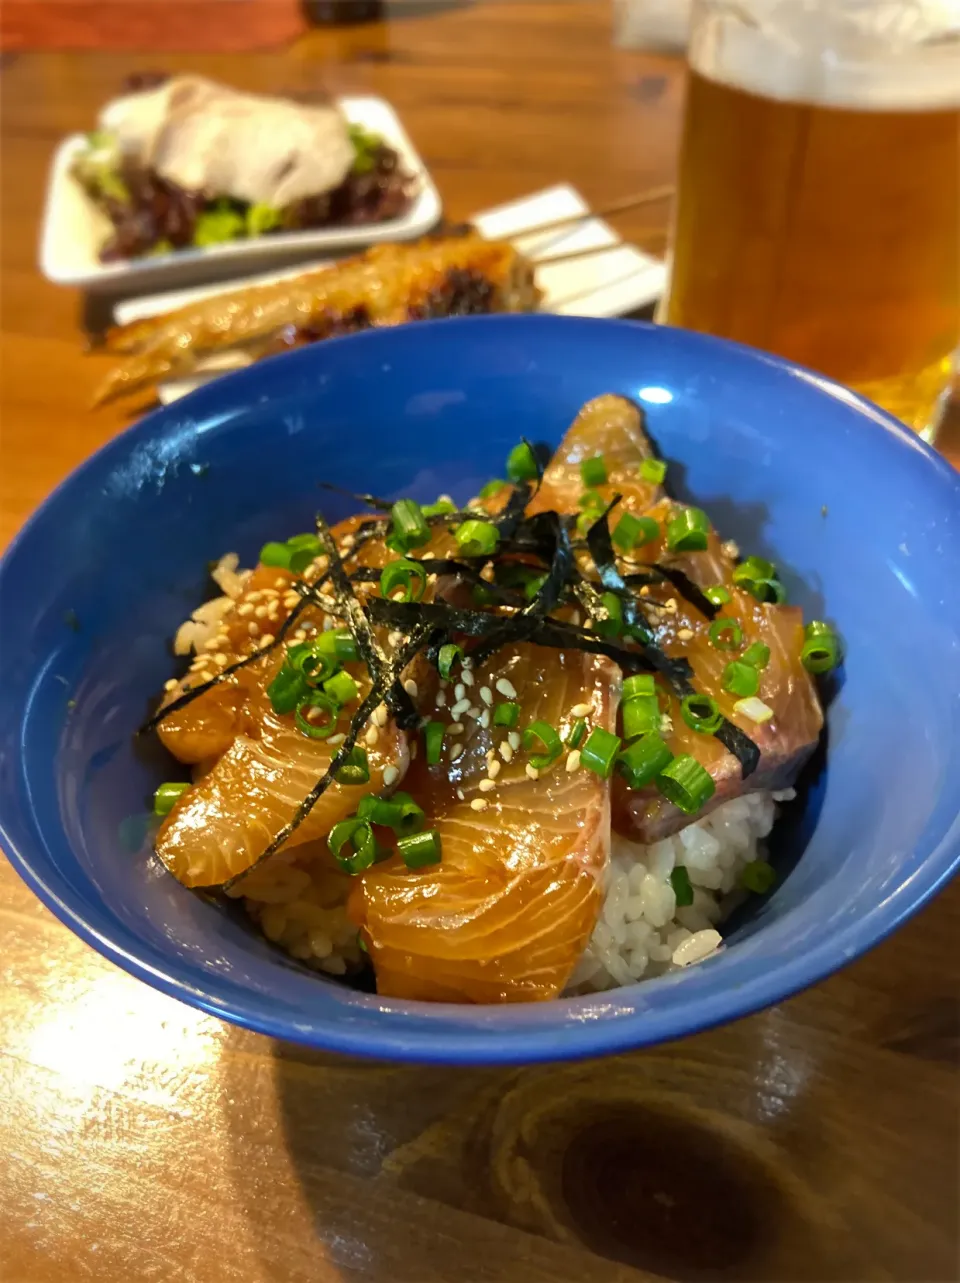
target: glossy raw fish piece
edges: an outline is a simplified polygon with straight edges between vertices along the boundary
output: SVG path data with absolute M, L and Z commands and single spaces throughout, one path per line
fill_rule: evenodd
M 640 592 L 654 606 L 657 644 L 670 656 L 684 656 L 692 663 L 696 689 L 715 697 L 723 714 L 753 740 L 762 753 L 757 771 L 743 780 L 740 763 L 716 738 L 693 731 L 682 719 L 678 699 L 660 682 L 662 708 L 669 719 L 664 737 L 674 753 L 690 753 L 710 771 L 717 790 L 699 816 L 742 792 L 789 787 L 816 745 L 822 726 L 822 714 L 814 683 L 802 665 L 803 623 L 799 608 L 764 604 L 732 585 L 734 550 L 723 545 L 716 531 L 711 530 L 706 550 L 683 554 L 670 553 L 665 542 L 666 522 L 680 507 L 640 476 L 640 462 L 654 453 L 639 410 L 623 398 L 607 394 L 585 405 L 546 470 L 537 505 L 573 511 L 584 488 L 580 473 L 581 460 L 602 453 L 609 480 L 597 488 L 606 501 L 622 496 L 608 523 L 613 531 L 623 511 L 651 516 L 660 523 L 661 536 L 634 550 L 623 569 L 637 571 L 654 562 L 681 570 L 701 589 L 723 583 L 732 597 L 716 614 L 738 621 L 744 637 L 738 650 L 719 650 L 709 639 L 710 621 L 670 584 L 653 586 Z M 644 841 L 653 841 L 683 827 L 692 820 L 650 788 L 633 793 L 618 774 L 613 787 L 614 828 Z M 734 708 L 739 697 L 722 689 L 723 668 L 747 646 L 758 641 L 770 647 L 770 662 L 760 675 L 758 697 L 774 711 L 772 720 L 759 725 Z
M 265 690 L 282 663 L 280 652 L 273 652 L 207 691 L 160 724 L 159 733 L 166 747 L 182 761 L 203 764 L 196 785 L 183 797 L 163 823 L 156 839 L 156 853 L 173 874 L 187 886 L 215 886 L 237 876 L 253 866 L 326 770 L 337 747 L 326 741 L 307 737 L 296 728 L 292 714 L 276 715 Z M 275 633 L 288 613 L 283 596 L 295 577 L 274 568 L 259 566 L 220 623 L 223 652 L 229 661 L 247 655 L 268 629 Z M 364 794 L 382 789 L 384 769 L 393 765 L 402 778 L 409 760 L 406 738 L 391 722 L 378 730 L 376 745 L 364 744 L 371 769 L 368 785 L 331 784 L 285 845 L 290 846 L 325 837 L 333 825 L 353 812 Z M 269 605 L 257 638 L 250 637 L 249 622 L 256 617 L 240 610 L 253 605 Z M 369 688 L 363 665 L 350 665 L 349 669 L 360 684 L 360 700 Z M 298 622 L 323 625 L 323 612 L 311 608 Z M 353 705 L 342 715 L 339 730 L 346 730 Z M 353 529 L 352 523 L 336 531 L 339 537 Z
M 406 784 L 441 835 L 442 863 L 410 871 L 396 858 L 369 871 L 355 889 L 349 910 L 361 929 L 377 974 L 378 993 L 408 998 L 486 1003 L 543 1000 L 559 995 L 595 926 L 609 853 L 610 819 L 608 784 L 587 770 L 566 771 L 566 752 L 536 780 L 528 776 L 522 751 L 507 762 L 499 749 L 509 738 L 505 728 L 486 728 L 462 714 L 463 736 L 446 737 L 442 764 L 428 769 L 418 759 Z M 477 674 L 473 692 L 492 689 L 497 701 L 509 698 L 495 689 L 501 677 L 512 683 L 522 707 L 521 726 L 542 718 L 565 735 L 574 719 L 571 710 L 581 702 L 590 706 L 589 725 L 613 729 L 620 686 L 615 664 L 581 652 L 561 652 L 524 644 L 501 649 Z M 448 746 L 463 742 L 464 750 L 451 761 Z M 438 720 L 450 721 L 446 707 L 431 714 Z M 480 789 L 494 775 L 493 788 Z M 486 706 L 478 693 L 476 707 Z
M 248 732 L 237 735 L 226 752 L 178 804 L 160 827 L 155 850 L 168 869 L 186 886 L 217 886 L 252 867 L 326 770 L 336 749 L 325 740 L 310 739 L 295 728 L 292 717 L 276 715 L 264 694 L 248 702 L 244 711 Z M 394 765 L 403 776 L 409 762 L 406 736 L 390 723 L 380 731 L 376 746 L 366 746 L 370 769 L 370 783 L 362 785 L 331 784 L 286 843 L 291 846 L 325 837 L 334 824 L 354 812 L 364 794 L 382 789 L 384 769 Z

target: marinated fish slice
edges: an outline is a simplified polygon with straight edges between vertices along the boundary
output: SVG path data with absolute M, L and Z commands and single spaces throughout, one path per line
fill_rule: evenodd
M 106 340 L 108 349 L 130 353 L 129 358 L 111 372 L 95 394 L 97 405 L 169 376 L 190 373 L 202 356 L 241 347 L 253 352 L 255 343 L 270 345 L 285 336 L 319 339 L 347 328 L 399 324 L 409 320 L 452 314 L 450 309 L 483 312 L 533 310 L 539 298 L 531 267 L 509 243 L 488 241 L 473 233 L 462 237 L 424 240 L 414 245 L 379 246 L 335 265 L 289 280 L 219 295 L 170 313 L 111 331 Z
M 799 660 L 803 642 L 801 612 L 795 608 L 761 603 L 732 584 L 733 556 L 711 529 L 706 550 L 679 554 L 667 548 L 665 529 L 677 506 L 640 475 L 640 463 L 654 454 L 640 412 L 622 397 L 602 396 L 587 404 L 563 440 L 546 472 L 537 503 L 572 512 L 585 488 L 579 469 L 583 459 L 602 454 L 609 480 L 596 488 L 606 503 L 619 493 L 621 501 L 608 520 L 612 531 L 623 512 L 653 517 L 661 528 L 658 537 L 632 551 L 623 569 L 656 563 L 682 571 L 700 589 L 723 584 L 732 598 L 717 614 L 738 622 L 744 635 L 741 650 L 721 650 L 709 639 L 710 620 L 669 583 L 639 590 L 650 604 L 658 644 L 670 657 L 686 657 L 693 667 L 695 688 L 715 698 L 723 714 L 753 740 L 761 752 L 759 767 L 744 780 L 740 763 L 715 737 L 696 732 L 684 722 L 676 695 L 661 687 L 661 703 L 665 713 L 664 737 L 674 754 L 690 753 L 708 769 L 717 787 L 712 799 L 696 814 L 698 819 L 723 802 L 744 792 L 788 787 L 816 745 L 822 726 L 822 714 L 813 682 Z M 614 828 L 647 843 L 686 826 L 692 819 L 649 788 L 633 793 L 618 774 L 613 785 Z M 729 661 L 754 641 L 770 647 L 770 661 L 760 675 L 759 698 L 775 712 L 772 720 L 759 725 L 734 707 L 739 697 L 723 689 L 723 672 Z
M 254 865 L 328 768 L 338 745 L 308 737 L 297 729 L 291 715 L 277 716 L 265 691 L 283 661 L 278 649 L 205 692 L 160 723 L 159 732 L 165 745 L 184 761 L 202 763 L 202 774 L 193 788 L 181 798 L 161 827 L 156 842 L 156 853 L 175 876 L 187 886 L 214 886 L 236 877 Z M 390 721 L 378 731 L 375 744 L 363 741 L 371 772 L 368 785 L 331 784 L 285 845 L 289 847 L 326 836 L 332 826 L 352 812 L 365 793 L 382 789 L 384 770 L 393 766 L 401 779 L 410 763 L 406 736 Z M 221 622 L 218 641 L 228 662 L 244 656 L 265 637 L 250 638 L 249 623 L 257 621 L 256 610 L 265 610 L 260 623 L 276 633 L 291 610 L 293 575 L 275 568 L 259 566 Z M 341 731 L 370 687 L 364 664 L 347 665 L 359 686 L 358 700 L 342 716 Z M 320 628 L 326 620 L 323 612 L 311 606 L 296 622 Z M 357 528 L 353 521 L 339 525 L 334 533 L 341 541 Z
M 560 994 L 595 925 L 609 850 L 609 789 L 607 783 L 588 771 L 567 772 L 564 755 L 534 780 L 527 773 L 525 755 L 516 752 L 508 763 L 499 750 L 509 740 L 506 729 L 484 727 L 468 714 L 461 714 L 462 735 L 449 735 L 442 765 L 427 772 L 418 762 L 415 793 L 441 838 L 442 863 L 411 872 L 396 859 L 370 870 L 356 888 L 350 905 L 373 960 L 381 993 L 410 998 L 487 1002 L 543 1000 Z M 525 644 L 502 648 L 475 676 L 476 710 L 485 708 L 484 688 L 493 696 L 498 681 L 505 678 L 523 706 L 522 725 L 543 718 L 564 734 L 572 723 L 571 709 L 584 702 L 590 707 L 589 724 L 613 730 L 619 689 L 617 670 L 608 660 L 578 652 L 553 651 Z M 448 709 L 434 711 L 437 718 L 452 720 Z
M 156 854 L 179 881 L 189 887 L 221 885 L 252 867 L 328 767 L 336 749 L 325 740 L 312 740 L 298 731 L 289 717 L 277 717 L 264 697 L 258 716 L 250 715 L 258 731 L 257 739 L 241 733 L 212 769 L 179 802 L 161 826 L 156 841 Z M 405 735 L 390 724 L 381 730 L 376 745 L 367 748 L 371 779 L 366 785 L 331 784 L 285 845 L 291 846 L 325 837 L 333 825 L 353 812 L 364 794 L 382 789 L 384 770 L 391 765 L 404 774 L 409 761 Z

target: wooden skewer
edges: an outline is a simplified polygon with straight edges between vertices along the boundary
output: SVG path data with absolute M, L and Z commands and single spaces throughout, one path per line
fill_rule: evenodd
M 672 196 L 675 190 L 672 185 L 665 185 L 645 192 L 622 198 L 596 210 L 586 210 L 580 213 L 569 215 L 535 226 L 519 229 L 507 238 L 512 239 L 516 237 L 550 232 L 592 219 L 605 217 L 662 201 Z
M 637 240 L 658 238 L 662 240 L 666 239 L 666 229 L 648 229 L 628 242 L 619 241 L 604 245 L 595 245 L 541 258 L 534 258 L 527 256 L 527 261 L 533 266 L 538 268 L 559 263 L 564 263 L 581 258 L 599 255 L 608 252 L 634 246 Z

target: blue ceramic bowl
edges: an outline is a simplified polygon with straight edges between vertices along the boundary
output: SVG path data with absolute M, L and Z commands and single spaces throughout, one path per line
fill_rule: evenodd
M 0 843 L 31 887 L 61 919 L 108 958 L 163 991 L 247 1027 L 317 1047 L 403 1059 L 466 1063 L 557 1059 L 621 1050 L 683 1035 L 778 1001 L 828 974 L 885 937 L 945 884 L 960 860 L 960 477 L 904 428 L 850 392 L 769 356 L 690 333 L 628 324 L 539 317 L 500 317 L 410 326 L 333 341 L 254 366 L 148 417 L 94 456 L 49 498 L 8 551 L 0 569 L 3 665 L 0 699 Z M 639 400 L 683 497 L 695 498 L 743 548 L 777 560 L 792 600 L 835 621 L 846 641 L 846 661 L 829 714 L 826 765 L 810 785 L 800 816 L 784 826 L 777 857 L 791 870 L 768 901 L 738 927 L 726 950 L 693 969 L 599 996 L 505 1009 L 399 1002 L 357 992 L 298 967 L 253 933 L 242 917 L 190 893 L 143 854 L 137 816 L 168 769 L 158 748 L 134 742 L 134 731 L 172 667 L 168 642 L 177 624 L 210 593 L 205 564 L 230 549 L 250 564 L 262 542 L 307 527 L 320 498 L 317 481 L 428 500 L 445 490 L 463 501 L 493 474 L 520 435 L 555 443 L 584 400 L 610 390 Z M 322 497 L 330 518 L 345 515 L 345 502 Z

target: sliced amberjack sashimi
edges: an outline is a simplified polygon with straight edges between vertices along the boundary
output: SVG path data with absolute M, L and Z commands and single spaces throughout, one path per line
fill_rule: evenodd
M 326 741 L 309 738 L 297 730 L 291 718 L 277 716 L 264 696 L 256 713 L 247 714 L 258 735 L 239 734 L 213 768 L 186 794 L 162 824 L 156 840 L 156 854 L 180 882 L 189 887 L 221 885 L 253 866 L 327 769 L 336 749 Z M 336 823 L 354 812 L 363 795 L 382 789 L 384 769 L 393 765 L 402 776 L 409 762 L 406 736 L 390 722 L 378 732 L 377 744 L 366 746 L 371 778 L 367 785 L 343 785 L 333 782 L 288 840 L 289 847 L 325 837 Z
M 518 752 L 508 763 L 499 750 L 508 732 L 469 720 L 460 742 L 466 747 L 452 762 L 446 752 L 441 766 L 426 770 L 417 762 L 415 782 L 408 782 L 441 837 L 442 863 L 409 872 L 396 858 L 367 872 L 354 892 L 350 908 L 371 954 L 380 993 L 407 998 L 493 1003 L 550 999 L 562 991 L 595 926 L 609 852 L 609 784 L 587 770 L 566 771 L 564 754 L 535 780 L 526 772 L 527 754 Z M 602 657 L 519 644 L 505 647 L 476 673 L 474 691 L 496 691 L 497 680 L 507 679 L 522 707 L 521 726 L 542 718 L 565 735 L 575 719 L 571 709 L 585 703 L 591 725 L 613 730 L 620 688 L 617 667 Z M 493 789 L 481 790 L 481 782 L 490 778 L 490 762 L 498 763 Z
M 622 496 L 609 521 L 612 530 L 624 511 L 657 519 L 661 535 L 631 553 L 637 569 L 651 562 L 680 570 L 701 588 L 724 584 L 731 598 L 717 614 L 736 621 L 742 629 L 744 647 L 758 641 L 770 647 L 770 661 L 760 675 L 758 697 L 774 711 L 773 719 L 760 725 L 735 708 L 738 696 L 723 689 L 723 669 L 738 652 L 717 648 L 709 638 L 710 620 L 669 584 L 652 586 L 643 593 L 649 602 L 658 603 L 656 643 L 671 657 L 686 657 L 692 664 L 696 689 L 715 698 L 722 713 L 761 749 L 760 766 L 745 780 L 738 760 L 716 738 L 693 731 L 682 718 L 677 697 L 661 686 L 662 705 L 671 727 L 664 737 L 674 754 L 690 753 L 710 771 L 717 789 L 700 816 L 732 797 L 748 791 L 789 787 L 818 741 L 822 725 L 822 712 L 813 681 L 802 665 L 803 623 L 800 608 L 762 603 L 732 583 L 734 557 L 715 530 L 710 531 L 706 550 L 680 554 L 669 551 L 664 537 L 667 523 L 676 506 L 659 487 L 643 480 L 639 465 L 654 453 L 639 409 L 620 396 L 602 395 L 582 408 L 547 468 L 537 505 L 573 512 L 584 489 L 579 466 L 583 459 L 602 453 L 609 480 L 597 488 L 606 501 Z M 613 785 L 614 828 L 643 841 L 653 841 L 683 827 L 692 820 L 651 788 L 632 793 L 618 774 Z

